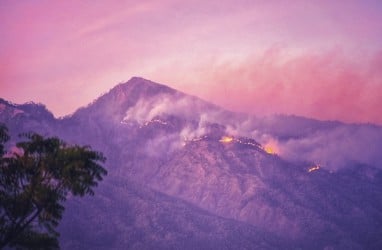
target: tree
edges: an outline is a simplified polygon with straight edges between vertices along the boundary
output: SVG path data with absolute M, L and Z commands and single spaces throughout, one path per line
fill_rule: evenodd
M 22 135 L 28 140 L 16 144 L 17 149 L 6 153 L 4 145 L 9 139 L 6 127 L 0 124 L 0 250 L 6 246 L 11 247 L 34 249 L 59 249 L 58 239 L 59 233 L 55 230 L 62 216 L 64 209 L 63 203 L 70 194 L 74 196 L 94 195 L 94 189 L 108 172 L 99 164 L 104 162 L 105 158 L 101 153 L 94 151 L 88 146 L 68 145 L 57 137 L 45 138 L 35 133 L 31 133 Z

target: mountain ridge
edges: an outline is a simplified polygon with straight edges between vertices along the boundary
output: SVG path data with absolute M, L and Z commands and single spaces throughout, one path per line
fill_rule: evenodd
M 109 174 L 97 190 L 94 199 L 78 200 L 69 199 L 68 208 L 61 225 L 62 245 L 69 249 L 79 249 L 91 246 L 102 248 L 129 249 L 172 248 L 246 249 L 305 248 L 315 249 L 332 248 L 344 249 L 379 248 L 382 244 L 378 237 L 382 232 L 382 188 L 382 162 L 378 155 L 382 133 L 380 128 L 318 121 L 295 117 L 276 117 L 266 120 L 232 113 L 200 99 L 145 79 L 136 77 L 116 86 L 87 106 L 62 119 L 56 119 L 46 115 L 45 111 L 35 117 L 29 116 L 27 106 L 23 107 L 25 114 L 0 111 L 0 121 L 7 124 L 12 134 L 33 130 L 48 136 L 55 135 L 70 143 L 87 144 L 104 153 L 108 160 L 106 164 Z M 340 144 L 345 138 L 350 147 L 328 147 L 335 143 Z M 234 238 L 244 234 L 243 243 Z M 365 144 L 369 150 L 357 153 Z M 338 163 L 345 164 L 343 168 L 335 169 Z M 88 222 L 81 225 L 82 218 Z
M 72 113 L 61 117 L 55 117 L 52 111 L 46 108 L 44 104 L 37 102 L 31 101 L 19 104 L 18 103 L 14 103 L 10 100 L 7 100 L 0 97 L 0 104 L 4 104 L 8 106 L 19 107 L 28 105 L 33 106 L 42 107 L 51 114 L 57 119 L 64 119 L 72 117 L 76 113 L 91 106 L 95 103 L 101 99 L 105 98 L 109 94 L 114 93 L 124 93 L 127 89 L 132 87 L 135 88 L 139 87 L 139 85 L 146 85 L 146 87 L 150 87 L 153 89 L 159 89 L 161 88 L 173 93 L 175 92 L 181 95 L 186 95 L 199 100 L 210 104 L 210 105 L 224 109 L 215 104 L 206 101 L 199 97 L 187 94 L 179 90 L 170 87 L 164 84 L 157 83 L 140 76 L 134 76 L 125 82 L 120 83 L 111 88 L 106 92 L 105 92 L 86 105 L 78 108 Z M 315 123 L 329 123 L 335 125 L 364 125 L 376 127 L 381 128 L 382 126 L 377 124 L 367 123 L 348 123 L 335 120 L 322 120 L 314 118 L 311 118 L 293 114 L 288 115 L 282 114 L 274 114 L 261 117 L 262 122 L 267 125 L 272 124 L 272 120 L 277 119 L 290 119 L 293 124 L 293 120 L 297 120 L 308 123 L 310 122 Z M 248 114 L 238 112 L 240 113 L 225 110 L 231 113 L 241 114 L 248 117 Z

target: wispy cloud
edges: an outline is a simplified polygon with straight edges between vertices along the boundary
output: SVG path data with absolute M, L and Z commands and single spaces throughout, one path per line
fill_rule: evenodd
M 325 169 L 333 171 L 358 164 L 369 165 L 375 167 L 382 168 L 382 157 L 380 153 L 382 146 L 382 127 L 373 125 L 359 124 L 346 124 L 338 122 L 320 121 L 293 116 L 279 116 L 257 117 L 242 115 L 235 115 L 207 104 L 199 99 L 179 94 L 159 94 L 148 98 L 142 98 L 133 106 L 127 110 L 123 123 L 136 123 L 140 128 L 156 124 L 166 129 L 157 131 L 148 141 L 146 145 L 146 151 L 152 156 L 157 156 L 168 154 L 182 147 L 185 141 L 200 138 L 211 133 L 224 133 L 228 136 L 253 138 L 265 148 L 271 148 L 272 152 L 276 153 L 288 161 L 309 164 L 316 164 Z M 176 127 L 171 127 L 171 119 L 178 119 Z
M 285 158 L 294 161 L 309 161 L 318 164 L 327 169 L 336 170 L 356 164 L 362 164 L 382 168 L 382 157 L 380 153 L 382 146 L 382 130 L 380 127 L 366 126 L 340 126 L 332 130 L 326 131 L 321 131 L 303 138 L 289 140 L 280 144 L 282 148 L 282 153 Z
M 328 1 L 295 1 L 286 3 L 282 1 L 173 1 L 113 1 L 103 2 L 69 1 L 59 2 L 53 1 L 25 2 L 4 0 L 0 7 L 0 76 L 2 97 L 17 102 L 33 100 L 44 103 L 58 115 L 67 114 L 84 105 L 115 84 L 128 79 L 134 75 L 140 75 L 155 81 L 171 83 L 173 87 L 205 97 L 232 109 L 255 112 L 292 112 L 309 116 L 350 121 L 370 121 L 382 123 L 380 119 L 375 117 L 375 107 L 379 107 L 380 79 L 380 59 L 371 59 L 376 52 L 381 50 L 382 36 L 381 5 L 374 0 L 338 2 Z M 355 112 L 342 112 L 350 108 Z M 282 49 L 273 49 L 275 44 Z
M 287 50 L 277 47 L 269 50 L 260 57 L 254 56 L 240 62 L 211 63 L 210 72 L 204 72 L 204 76 L 211 85 L 203 85 L 204 90 L 195 87 L 193 91 L 202 93 L 205 98 L 237 111 L 243 111 L 259 115 L 264 115 L 270 113 L 279 113 L 296 114 L 323 119 L 340 120 L 348 122 L 369 122 L 382 124 L 382 118 L 379 112 L 382 105 L 382 77 L 381 70 L 376 70 L 382 66 L 380 52 L 367 58 L 363 58 L 356 62 L 344 54 L 341 49 L 328 51 L 324 53 L 304 53 L 300 55 L 290 56 Z

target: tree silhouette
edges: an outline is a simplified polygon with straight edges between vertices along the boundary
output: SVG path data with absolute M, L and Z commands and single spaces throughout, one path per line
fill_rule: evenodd
M 9 139 L 6 126 L 0 125 L 0 249 L 6 246 L 10 247 L 34 249 L 59 249 L 58 239 L 59 233 L 55 230 L 62 216 L 64 209 L 63 204 L 69 194 L 75 196 L 94 195 L 94 188 L 108 172 L 100 164 L 106 160 L 101 153 L 92 150 L 87 146 L 70 146 L 58 138 L 54 137 L 46 138 L 34 133 L 24 134 L 26 141 L 17 143 L 14 152 L 5 152 L 5 144 Z

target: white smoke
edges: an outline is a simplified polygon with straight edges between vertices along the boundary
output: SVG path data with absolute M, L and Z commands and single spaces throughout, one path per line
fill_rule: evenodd
M 382 146 L 382 129 L 377 127 L 348 125 L 344 125 L 328 131 L 319 131 L 311 135 L 302 138 L 292 139 L 281 143 L 282 156 L 293 161 L 311 161 L 321 165 L 325 168 L 332 170 L 337 170 L 353 164 L 364 164 L 382 168 L 382 156 L 381 152 Z
M 151 155 L 157 152 L 171 152 L 180 147 L 185 141 L 201 137 L 209 132 L 210 125 L 215 123 L 224 126 L 226 135 L 252 138 L 263 145 L 272 145 L 278 155 L 292 162 L 312 162 L 330 170 L 336 170 L 354 164 L 363 164 L 375 166 L 382 168 L 382 128 L 377 126 L 337 124 L 331 124 L 327 126 L 323 123 L 318 121 L 295 117 L 279 116 L 272 116 L 264 118 L 257 118 L 229 113 L 206 103 L 196 98 L 183 95 L 162 94 L 149 98 L 139 100 L 136 105 L 127 110 L 124 121 L 135 121 L 141 125 L 163 115 L 173 115 L 193 122 L 187 124 L 176 133 L 169 135 L 160 135 L 147 143 Z
M 186 96 L 180 94 L 176 95 L 172 94 L 161 94 L 150 98 L 140 99 L 134 106 L 127 110 L 126 114 L 123 120 L 124 122 L 131 121 L 135 121 L 141 124 L 151 120 L 156 117 L 162 115 L 172 115 L 180 117 L 185 117 L 191 120 L 202 118 L 200 114 L 202 114 L 211 110 L 211 106 L 205 103 L 194 97 Z

